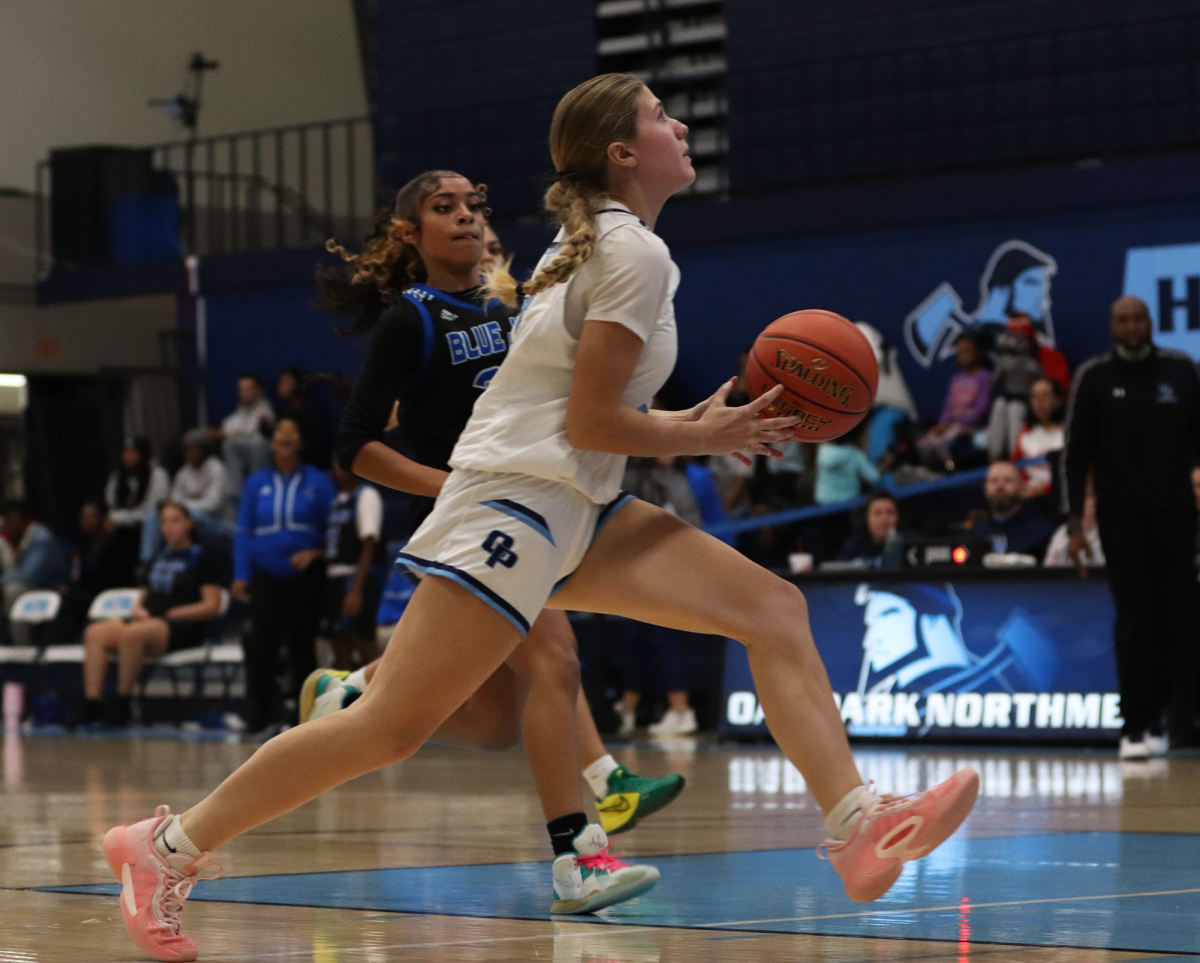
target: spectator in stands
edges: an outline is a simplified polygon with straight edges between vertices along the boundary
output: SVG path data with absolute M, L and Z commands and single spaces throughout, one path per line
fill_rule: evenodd
M 994 551 L 1000 553 L 1014 553 L 1042 558 L 1054 529 L 1052 522 L 1034 505 L 1023 500 L 1021 495 L 1022 481 L 1020 471 L 1010 461 L 995 462 L 989 467 L 985 482 L 985 496 L 988 508 L 985 517 L 963 527 L 972 535 L 991 539 Z
M 89 609 L 96 596 L 107 589 L 126 588 L 135 585 L 136 557 L 125 542 L 114 536 L 114 524 L 103 504 L 94 501 L 85 503 L 80 510 L 80 540 L 72 555 L 69 580 L 60 587 L 62 603 L 54 625 L 53 644 L 77 644 L 85 627 Z
M 1101 568 L 1105 566 L 1105 559 L 1096 517 L 1096 498 L 1093 484 L 1089 478 L 1083 507 L 1082 528 L 1087 544 L 1087 566 Z M 1069 534 L 1065 521 L 1055 532 L 1048 546 L 1043 564 L 1046 567 L 1070 567 L 1074 565 L 1069 552 Z
M 28 503 L 15 499 L 4 506 L 4 527 L 0 534 L 0 583 L 3 589 L 4 612 L 8 613 L 17 599 L 25 592 L 36 589 L 54 589 L 59 587 L 68 574 L 64 556 L 54 536 L 48 527 L 34 519 Z M 29 645 L 31 638 L 28 625 L 14 624 L 10 626 L 14 644 Z
M 376 621 L 386 560 L 382 536 L 384 507 L 379 491 L 340 467 L 335 460 L 332 471 L 338 492 L 332 504 L 327 525 L 325 556 L 327 577 L 324 607 L 324 623 L 335 650 L 335 669 L 352 670 L 368 664 L 379 656 L 376 640 Z
M 1063 448 L 1065 439 L 1062 422 L 1062 393 L 1056 381 L 1044 376 L 1035 381 L 1030 390 L 1029 413 L 1025 424 L 1017 436 L 1011 455 L 1013 461 L 1041 457 Z M 1045 497 L 1050 494 L 1052 485 L 1052 472 L 1050 464 L 1028 466 L 1023 469 L 1023 497 Z
M 126 440 L 121 454 L 118 468 L 112 472 L 105 486 L 105 498 L 117 537 L 126 542 L 135 554 L 140 550 L 144 522 L 148 520 L 153 525 L 158 504 L 169 496 L 170 480 L 167 471 L 153 461 L 151 445 L 147 438 L 135 437 Z
M 280 417 L 290 417 L 299 426 L 304 442 L 302 457 L 307 463 L 323 470 L 329 467 L 331 460 L 331 453 L 326 429 L 321 416 L 306 392 L 308 377 L 306 372 L 295 366 L 281 372 L 277 386 Z
M 1045 340 L 1043 335 L 1039 335 L 1031 318 L 1025 314 L 1018 313 L 1009 318 L 1008 329 L 1037 340 L 1037 352 L 1036 357 L 1044 375 L 1056 383 L 1064 397 L 1069 393 L 1071 385 L 1069 366 L 1064 354 Z
M 818 505 L 827 505 L 855 498 L 861 493 L 863 484 L 870 486 L 879 482 L 880 470 L 870 460 L 861 444 L 867 421 L 865 420 L 839 439 L 819 444 L 817 449 L 814 500 Z
M 290 417 L 279 418 L 271 439 L 273 464 L 252 474 L 244 485 L 235 537 L 233 599 L 250 603 L 251 632 L 245 642 L 248 731 L 254 734 L 298 719 L 296 704 L 301 684 L 316 667 L 314 647 L 325 582 L 325 539 L 331 506 L 336 493 L 332 483 L 322 472 L 301 460 L 303 441 L 299 425 Z M 288 652 L 289 683 L 283 701 L 277 683 L 279 646 L 284 635 Z
M 273 408 L 266 398 L 263 383 L 257 374 L 245 373 L 237 377 L 238 408 L 222 421 L 221 428 L 209 428 L 209 436 L 222 442 L 222 456 L 227 472 L 227 485 L 230 496 L 235 502 L 240 497 L 242 486 L 248 475 L 263 468 L 270 463 L 271 455 L 268 439 L 275 417 Z
M 228 504 L 227 472 L 221 460 L 207 451 L 207 433 L 201 429 L 194 429 L 185 435 L 183 441 L 184 463 L 178 470 L 172 483 L 169 499 L 187 507 L 195 525 L 197 538 L 201 540 L 224 540 L 232 538 L 234 527 L 225 516 Z M 147 561 L 155 555 L 161 541 L 159 526 L 144 526 L 141 553 L 141 561 Z
M 1190 481 L 1196 451 L 1200 449 L 1200 385 L 1194 360 L 1181 353 L 1159 349 L 1152 342 L 1152 321 L 1146 303 L 1127 295 L 1113 302 L 1108 323 L 1114 350 L 1087 362 L 1077 373 L 1068 409 L 1063 496 L 1068 508 L 1069 552 L 1082 575 L 1086 575 L 1087 543 L 1082 521 L 1085 481 L 1090 469 L 1095 483 L 1098 521 L 1116 613 L 1114 635 L 1123 722 L 1120 758 L 1136 759 L 1167 752 L 1169 727 L 1173 741 L 1184 746 L 1194 741 L 1194 707 L 1176 701 L 1170 727 L 1162 724 L 1176 680 L 1186 680 L 1186 660 L 1195 644 L 1195 572 L 1192 567 L 1198 512 Z
M 222 566 L 213 551 L 195 542 L 194 525 L 186 506 L 165 499 L 157 510 L 164 544 L 152 561 L 146 581 L 129 621 L 109 620 L 92 623 L 85 632 L 84 690 L 86 696 L 80 723 L 104 722 L 118 727 L 129 722 L 131 696 L 147 657 L 203 643 L 208 624 L 221 613 Z M 110 654 L 118 655 L 118 677 L 115 698 L 105 705 L 101 697 Z
M 1038 345 L 1031 328 L 1028 334 L 1019 333 L 1011 321 L 1006 329 L 1000 329 L 996 335 L 994 347 L 996 355 L 992 375 L 993 398 L 987 429 L 986 445 L 991 460 L 996 461 L 1005 458 L 1012 448 L 1027 417 L 1031 385 L 1043 372 L 1037 359 Z
M 900 512 L 897 500 L 890 493 L 878 492 L 871 495 L 863 509 L 856 513 L 854 523 L 855 531 L 844 543 L 837 557 L 838 561 L 860 563 L 873 568 L 899 568 L 901 563 L 899 535 Z
M 923 459 L 932 467 L 944 470 L 952 470 L 976 459 L 977 451 L 972 437 L 982 424 L 989 411 L 992 382 L 991 373 L 983 367 L 985 357 L 980 334 L 962 334 L 955 340 L 955 354 L 959 370 L 951 377 L 945 402 L 939 419 L 918 442 L 918 449 Z

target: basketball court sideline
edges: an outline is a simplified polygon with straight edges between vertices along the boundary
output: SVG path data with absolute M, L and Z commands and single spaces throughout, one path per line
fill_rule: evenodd
M 980 803 L 961 832 L 927 860 L 909 866 L 888 897 L 867 906 L 847 900 L 833 871 L 814 856 L 825 827 L 801 776 L 775 749 L 678 741 L 617 747 L 619 759 L 646 773 L 681 771 L 690 781 L 683 797 L 613 846 L 629 859 L 654 861 L 664 876 L 652 893 L 589 918 L 550 918 L 549 847 L 522 753 L 482 754 L 432 747 L 400 765 L 355 781 L 236 841 L 219 854 L 225 877 L 198 885 L 185 912 L 185 924 L 209 961 L 549 960 L 555 963 L 760 960 L 853 961 L 1074 961 L 1200 960 L 1200 755 L 1121 765 L 1111 750 L 856 747 L 859 769 L 885 793 L 917 792 L 950 768 L 972 764 L 982 776 Z M 249 754 L 254 746 L 144 731 L 127 738 L 40 736 L 5 739 L 3 820 L 0 826 L 0 963 L 135 960 L 97 842 L 111 825 L 145 816 L 160 802 L 182 812 Z

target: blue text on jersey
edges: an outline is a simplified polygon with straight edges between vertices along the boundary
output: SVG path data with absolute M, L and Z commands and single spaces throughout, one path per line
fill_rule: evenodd
M 446 336 L 451 355 L 451 363 L 455 365 L 506 351 L 507 345 L 503 332 L 498 322 L 490 321 L 480 325 L 474 326 L 468 331 L 457 331 L 447 332 Z

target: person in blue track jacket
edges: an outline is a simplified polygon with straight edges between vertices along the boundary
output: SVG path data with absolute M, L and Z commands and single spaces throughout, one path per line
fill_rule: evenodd
M 250 475 L 242 491 L 235 541 L 233 599 L 250 602 L 251 630 L 245 641 L 247 732 L 260 732 L 285 723 L 296 724 L 298 691 L 306 676 L 317 667 L 314 646 L 324 582 L 325 531 L 336 490 L 327 475 L 301 459 L 303 440 L 298 423 L 285 416 L 276 423 L 271 441 L 272 464 Z M 288 657 L 288 686 L 282 694 L 277 684 L 280 641 L 286 642 Z

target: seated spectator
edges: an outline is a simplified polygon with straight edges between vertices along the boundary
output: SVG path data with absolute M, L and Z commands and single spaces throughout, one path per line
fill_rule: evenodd
M 18 598 L 27 591 L 38 589 L 57 589 L 68 575 L 65 558 L 54 536 L 47 526 L 33 519 L 30 507 L 25 501 L 9 501 L 4 508 L 4 527 L 0 535 L 0 563 L 3 573 L 0 578 L 3 590 L 4 612 L 8 613 Z M 14 624 L 10 626 L 13 642 L 19 645 L 31 644 L 30 625 Z
M 149 439 L 139 437 L 127 439 L 122 450 L 118 468 L 112 472 L 105 486 L 105 499 L 118 538 L 128 543 L 136 554 L 141 546 L 143 525 L 149 515 L 152 525 L 158 504 L 169 496 L 170 480 L 167 472 L 153 461 Z
M 1016 314 L 1011 317 L 1008 325 L 1009 329 L 1037 340 L 1037 360 L 1044 374 L 1057 384 L 1063 397 L 1070 395 L 1071 381 L 1068 363 L 1064 354 L 1038 336 L 1033 323 L 1029 316 L 1024 314 Z
M 1017 436 L 1011 455 L 1011 460 L 1016 461 L 1044 456 L 1053 451 L 1061 451 L 1064 446 L 1064 431 L 1062 421 L 1062 411 L 1063 403 L 1061 390 L 1054 380 L 1044 376 L 1035 381 L 1030 391 L 1030 409 L 1027 421 Z M 1043 464 L 1023 468 L 1023 497 L 1046 497 L 1051 492 L 1052 478 L 1050 466 Z
M 379 491 L 343 469 L 334 461 L 332 472 L 338 491 L 330 510 L 326 533 L 326 585 L 323 620 L 324 628 L 335 649 L 335 669 L 353 670 L 371 662 L 380 655 L 376 644 L 376 622 L 386 561 L 382 535 L 384 507 Z
M 860 444 L 866 424 L 865 420 L 841 438 L 819 444 L 817 449 L 814 500 L 819 505 L 831 504 L 855 498 L 861 493 L 863 484 L 870 486 L 878 482 L 880 473 L 877 467 L 872 463 Z
M 918 440 L 917 447 L 923 459 L 930 467 L 951 470 L 973 460 L 979 456 L 972 436 L 979 429 L 988 413 L 991 399 L 992 375 L 983 367 L 984 353 L 980 339 L 975 335 L 963 334 L 955 340 L 955 354 L 959 370 L 951 377 L 945 402 L 938 421 Z
M 268 437 L 275 419 L 274 409 L 266 398 L 263 383 L 256 374 L 248 373 L 239 376 L 237 380 L 238 406 L 235 411 L 224 419 L 219 429 L 209 428 L 208 435 L 222 441 L 222 455 L 227 473 L 227 487 L 231 501 L 236 502 L 240 499 L 242 486 L 248 475 L 265 467 L 270 463 L 271 455 Z
M 158 515 L 165 544 L 156 555 L 130 621 L 111 620 L 92 623 L 85 632 L 84 692 L 85 701 L 81 723 L 103 722 L 123 726 L 129 722 L 131 694 L 141 674 L 146 657 L 203 643 L 207 624 L 219 615 L 221 602 L 222 565 L 211 550 L 195 542 L 194 524 L 186 507 L 166 499 L 159 506 Z M 101 697 L 110 653 L 119 655 L 116 698 L 105 706 Z
M 727 517 L 738 518 L 745 516 L 750 511 L 749 485 L 754 473 L 753 462 L 748 463 L 733 455 L 711 456 L 708 463 L 720 496 L 722 507 Z
M 1082 530 L 1086 539 L 1087 549 L 1086 566 L 1091 567 L 1104 567 L 1106 563 L 1096 517 L 1096 499 L 1093 485 L 1089 477 L 1085 494 L 1082 519 Z M 1050 541 L 1043 563 L 1045 567 L 1055 567 L 1068 568 L 1075 566 L 1068 552 L 1069 536 L 1066 523 L 1062 523 L 1055 532 Z
M 1038 345 L 1032 330 L 1026 335 L 1019 332 L 1011 321 L 1006 329 L 1001 329 L 995 339 L 996 357 L 993 368 L 993 397 L 987 431 L 986 445 L 992 461 L 1003 459 L 1011 449 L 1025 421 L 1028 410 L 1030 390 L 1033 382 L 1044 373 L 1037 359 Z
M 96 596 L 109 589 L 126 588 L 135 584 L 136 557 L 121 539 L 114 537 L 114 524 L 105 507 L 100 502 L 87 502 L 80 508 L 80 540 L 72 555 L 70 579 L 61 586 L 62 603 L 54 625 L 53 644 L 77 644 L 85 627 L 89 609 Z
M 1020 472 L 1010 461 L 992 463 L 988 470 L 985 482 L 985 496 L 988 507 L 986 515 L 972 524 L 963 526 L 971 535 L 991 539 L 994 551 L 1000 553 L 1016 553 L 1042 558 L 1054 529 L 1053 523 L 1035 505 L 1023 501 L 1021 494 L 1022 481 Z
M 226 517 L 228 508 L 227 473 L 221 460 L 206 451 L 207 435 L 203 429 L 193 429 L 186 434 L 183 441 L 184 463 L 175 475 L 169 495 L 171 500 L 183 505 L 188 509 L 195 525 L 197 541 L 227 541 L 232 539 L 236 526 Z M 161 535 L 158 525 L 143 528 L 141 559 L 146 562 L 155 555 L 161 542 Z
M 844 543 L 837 557 L 838 561 L 860 563 L 872 568 L 899 568 L 901 563 L 899 536 L 898 532 L 900 515 L 898 502 L 890 494 L 879 492 L 870 496 L 864 509 L 857 512 L 854 522 L 855 532 Z
M 307 373 L 300 368 L 292 367 L 282 372 L 278 380 L 277 391 L 279 402 L 279 417 L 289 417 L 297 423 L 304 441 L 302 456 L 305 462 L 327 471 L 331 461 L 331 451 L 326 427 L 320 414 L 306 392 Z

